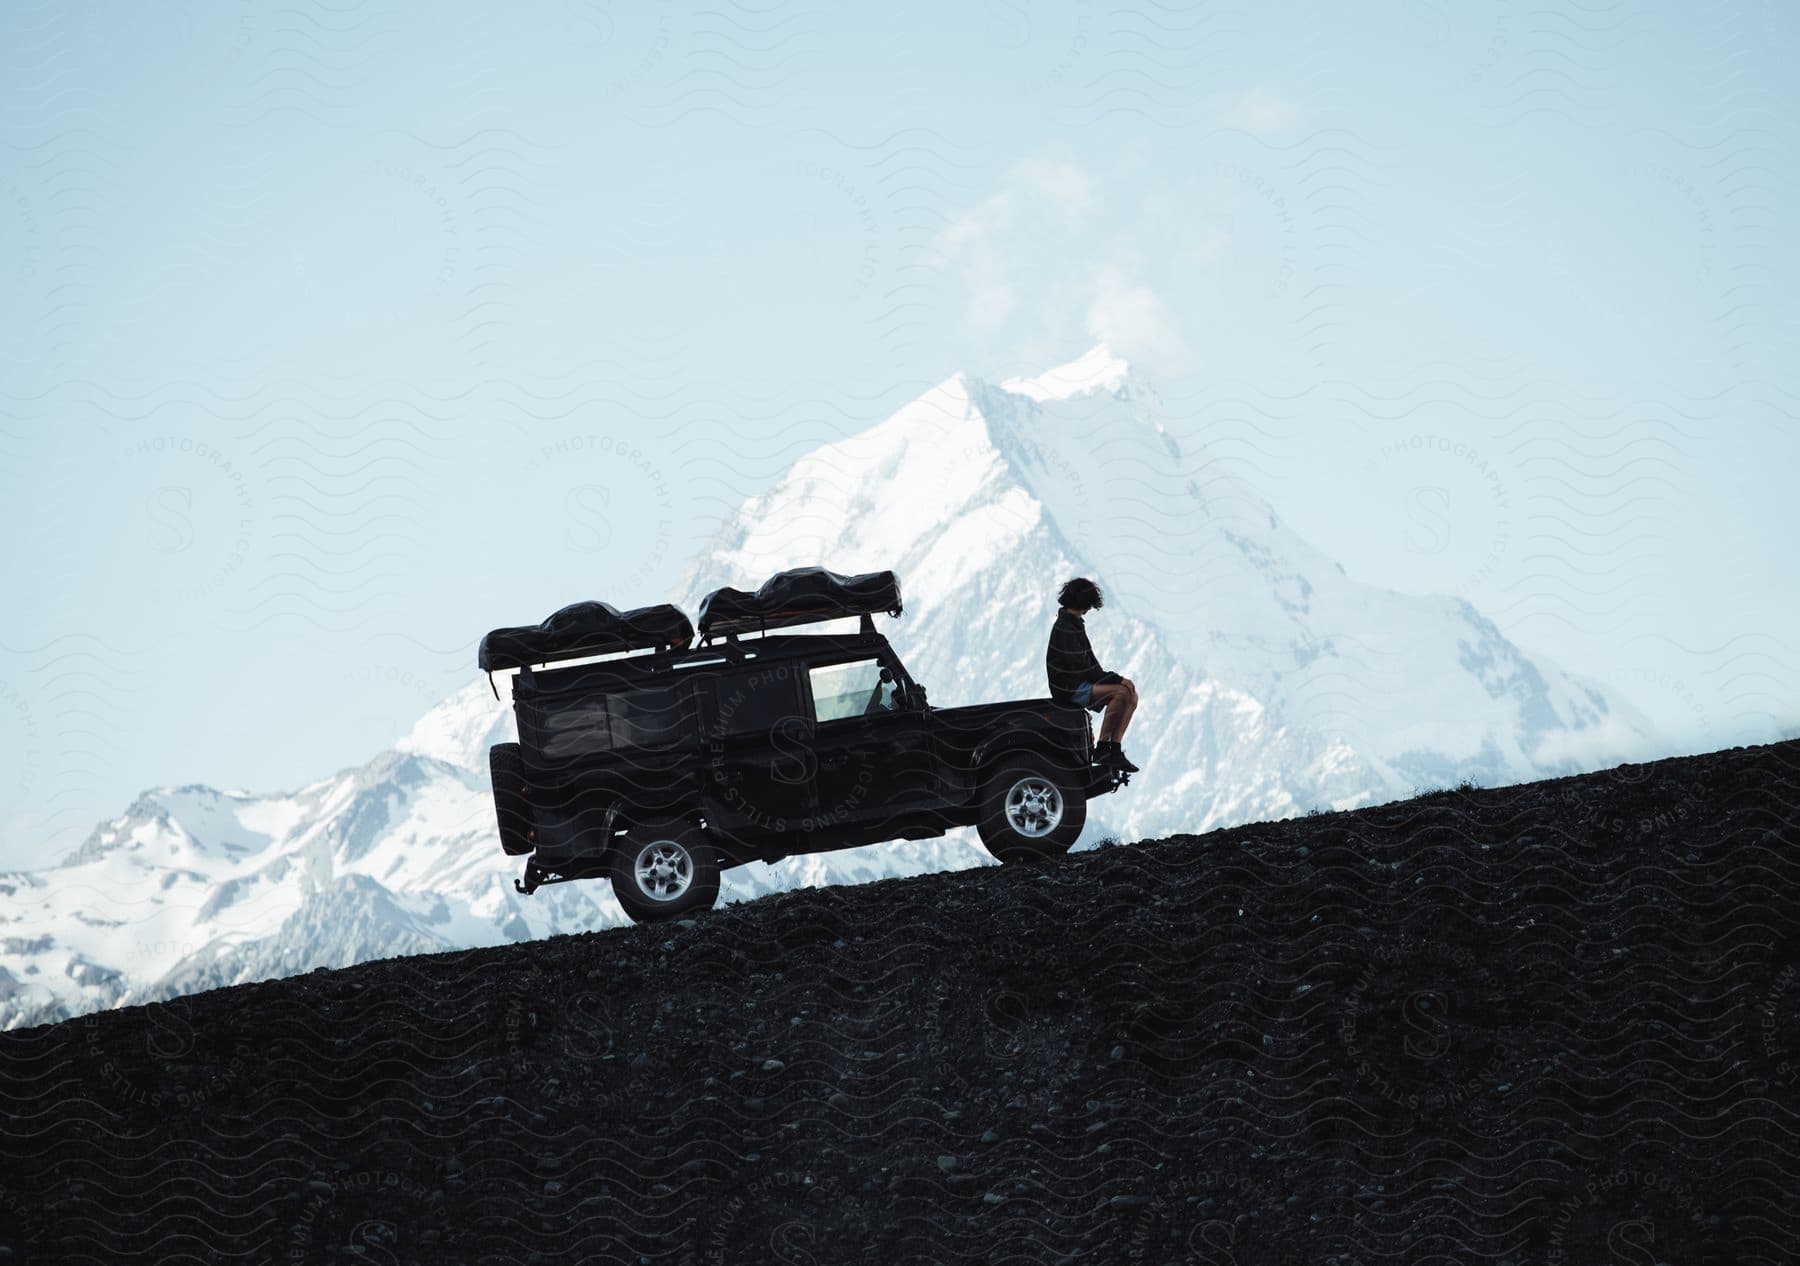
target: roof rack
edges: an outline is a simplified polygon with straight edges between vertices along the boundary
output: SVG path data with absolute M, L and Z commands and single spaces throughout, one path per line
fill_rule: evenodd
M 671 604 L 658 604 L 623 612 L 602 601 L 583 601 L 562 608 L 537 625 L 495 629 L 483 637 L 478 651 L 478 667 L 488 674 L 491 688 L 493 672 L 610 653 L 649 649 L 682 649 L 692 644 L 693 627 L 686 614 Z
M 872 613 L 880 611 L 898 617 L 903 609 L 898 579 L 891 570 L 846 576 L 814 566 L 779 572 L 752 592 L 726 587 L 712 591 L 701 603 L 697 625 L 704 642 L 749 631 L 765 634 L 771 630 L 861 615 L 863 632 L 873 633 Z

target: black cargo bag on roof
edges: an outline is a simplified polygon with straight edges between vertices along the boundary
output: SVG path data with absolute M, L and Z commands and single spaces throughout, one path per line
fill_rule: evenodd
M 846 576 L 815 566 L 776 573 L 753 593 L 725 586 L 712 592 L 701 603 L 697 624 L 703 637 L 771 629 L 878 612 L 898 616 L 903 611 L 899 583 L 892 570 Z
M 489 672 L 572 658 L 664 646 L 682 647 L 692 641 L 693 627 L 685 613 L 671 604 L 650 605 L 623 613 L 601 601 L 583 601 L 562 608 L 537 625 L 492 630 L 481 641 L 478 660 L 481 671 Z

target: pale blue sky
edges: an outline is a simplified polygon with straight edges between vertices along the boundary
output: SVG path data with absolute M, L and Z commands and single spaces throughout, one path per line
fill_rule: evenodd
M 1154 374 L 1171 430 L 1246 478 L 1352 575 L 1401 589 L 1465 593 L 1522 644 L 1617 686 L 1670 732 L 1672 751 L 1763 739 L 1800 723 L 1790 542 L 1796 538 L 1796 168 L 1800 18 L 1780 5 L 1449 4 L 840 6 L 788 5 L 256 3 L 7 5 L 0 20 L 0 488 L 7 537 L 0 672 L 0 865 L 55 856 L 150 784 L 195 782 L 274 791 L 367 758 L 470 675 L 479 634 L 588 596 L 629 604 L 660 598 L 723 515 L 812 444 L 859 429 L 957 368 L 996 378 L 1072 359 L 1102 336 Z

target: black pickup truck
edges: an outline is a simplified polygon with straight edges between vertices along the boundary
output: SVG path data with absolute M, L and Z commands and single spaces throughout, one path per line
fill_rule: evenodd
M 489 749 L 500 841 L 507 854 L 529 855 L 519 892 L 574 879 L 607 877 L 625 913 L 638 922 L 675 917 L 715 903 L 722 868 L 899 839 L 921 839 L 973 824 L 992 855 L 1008 863 L 1061 855 L 1083 829 L 1088 798 L 1118 790 L 1129 775 L 1093 765 L 1092 729 L 1086 711 L 1043 699 L 935 709 L 873 622 L 874 613 L 901 614 L 899 583 L 891 571 L 849 576 L 805 567 L 777 574 L 755 591 L 717 589 L 700 606 L 698 645 L 686 614 L 668 604 L 621 612 L 599 601 L 565 607 L 540 625 L 496 630 L 483 639 L 478 662 L 485 672 L 513 670 L 513 702 L 520 740 Z M 856 619 L 854 631 L 783 632 L 798 626 Z

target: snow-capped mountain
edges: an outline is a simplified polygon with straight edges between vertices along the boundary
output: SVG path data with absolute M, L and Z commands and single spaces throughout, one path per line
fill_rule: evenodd
M 690 570 L 678 601 L 692 604 L 718 584 L 752 585 L 772 571 L 816 561 L 843 572 L 892 567 L 901 575 L 907 612 L 893 638 L 938 705 L 1043 694 L 1042 647 L 1060 581 L 1079 573 L 1101 581 L 1107 605 L 1086 621 L 1102 661 L 1136 680 L 1144 700 L 1126 745 L 1149 775 L 1103 807 L 1126 833 L 1198 828 L 1327 803 L 1341 807 L 1469 778 L 1487 785 L 1547 776 L 1642 753 L 1653 737 L 1647 722 L 1617 696 L 1519 652 L 1465 600 L 1404 595 L 1359 583 L 1291 530 L 1255 491 L 1182 448 L 1157 419 L 1161 406 L 1104 347 L 1044 376 L 989 385 L 959 373 L 873 428 L 801 458 L 770 492 L 751 501 Z
M 1108 596 L 1088 627 L 1102 661 L 1138 681 L 1143 701 L 1126 746 L 1144 771 L 1129 789 L 1094 806 L 1085 840 L 1137 837 L 1387 799 L 1468 777 L 1486 786 L 1606 766 L 1653 750 L 1651 727 L 1616 694 L 1523 653 L 1463 600 L 1404 595 L 1362 584 L 1287 528 L 1256 492 L 1179 444 L 1160 423 L 1161 403 L 1101 347 L 1057 371 L 995 385 L 958 373 L 867 431 L 810 452 L 739 512 L 688 570 L 672 599 L 693 613 L 702 594 L 722 584 L 754 586 L 776 569 L 817 563 L 845 573 L 892 568 L 901 576 L 907 613 L 886 630 L 938 706 L 1044 694 L 1042 656 L 1057 587 L 1075 573 L 1096 577 Z M 587 930 L 624 921 L 604 882 L 554 886 L 522 899 L 511 886 L 519 864 L 498 849 L 486 779 L 486 748 L 513 735 L 510 710 L 480 678 L 429 712 L 393 750 L 290 793 L 255 796 L 195 786 L 150 790 L 52 870 L 0 874 L 0 1024 L 9 1027 L 221 985 L 387 956 Z M 747 866 L 726 875 L 726 901 L 802 884 L 849 882 L 988 863 L 969 831 L 945 837 Z

